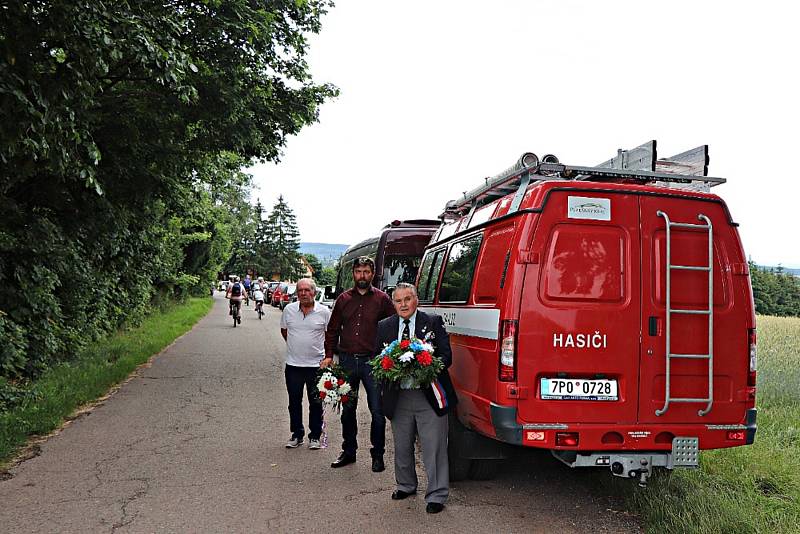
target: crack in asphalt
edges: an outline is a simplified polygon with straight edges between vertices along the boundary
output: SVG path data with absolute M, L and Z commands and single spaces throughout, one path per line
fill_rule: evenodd
M 148 478 L 134 478 L 127 481 L 131 481 L 142 482 L 145 486 L 141 489 L 136 491 L 132 496 L 123 499 L 120 509 L 122 513 L 122 517 L 112 525 L 111 532 L 114 533 L 119 529 L 127 526 L 134 522 L 138 516 L 139 512 L 134 513 L 129 518 L 128 507 L 137 500 L 147 495 L 150 489 L 150 482 Z
M 222 380 L 245 381 L 267 381 L 267 378 L 263 376 L 237 376 L 215 375 L 165 375 L 161 376 L 141 376 L 140 378 L 151 381 L 166 380 Z
M 345 501 L 351 501 L 357 498 L 362 497 L 373 495 L 385 494 L 389 495 L 394 487 L 394 483 L 386 486 L 374 489 L 360 489 L 357 493 L 347 494 L 343 495 L 342 499 Z

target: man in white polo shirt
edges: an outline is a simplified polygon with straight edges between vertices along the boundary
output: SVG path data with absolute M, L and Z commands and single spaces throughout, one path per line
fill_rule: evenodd
M 322 405 L 316 394 L 317 371 L 325 354 L 324 346 L 325 334 L 331 313 L 328 308 L 315 301 L 316 285 L 309 277 L 297 281 L 296 290 L 298 301 L 285 306 L 280 323 L 281 333 L 287 344 L 287 357 L 285 371 L 286 386 L 288 391 L 291 438 L 286 444 L 286 448 L 297 448 L 303 443 L 305 434 L 302 413 L 302 404 L 303 390 L 306 390 L 309 403 L 309 449 L 319 449 L 322 426 Z

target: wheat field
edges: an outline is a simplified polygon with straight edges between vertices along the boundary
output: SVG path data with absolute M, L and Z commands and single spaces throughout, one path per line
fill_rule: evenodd
M 736 534 L 755 533 L 800 533 L 800 318 L 757 316 L 758 373 L 757 389 L 758 427 L 755 443 L 750 446 L 702 452 L 700 470 L 678 470 L 653 478 L 649 487 L 643 490 L 615 481 L 610 482 L 613 489 L 625 498 L 630 508 L 640 514 L 647 532 L 660 533 Z

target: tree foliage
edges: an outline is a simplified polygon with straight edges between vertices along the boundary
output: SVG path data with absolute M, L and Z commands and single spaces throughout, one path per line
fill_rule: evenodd
M 281 195 L 261 228 L 259 238 L 260 245 L 259 250 L 259 256 L 268 273 L 277 274 L 283 280 L 291 279 L 295 280 L 304 275 L 301 264 L 299 249 L 300 234 L 296 222 L 296 218 L 293 212 Z
M 316 278 L 322 271 L 323 267 L 321 262 L 316 255 L 308 253 L 309 254 L 303 254 L 303 256 L 313 271 Z
M 206 290 L 227 260 L 232 246 L 250 231 L 245 222 L 252 219 L 247 193 L 250 178 L 239 170 L 252 161 L 278 161 L 285 139 L 316 119 L 318 106 L 337 91 L 332 86 L 315 84 L 309 77 L 305 60 L 307 34 L 320 31 L 320 17 L 331 4 L 326 0 L 235 0 L 97 1 L 89 2 L 20 0 L 0 3 L 0 275 L 0 377 L 31 376 L 109 330 L 141 317 L 156 300 Z
M 800 316 L 800 279 L 785 271 L 780 267 L 775 269 L 759 267 L 750 261 L 750 275 L 756 312 L 763 315 L 788 316 Z
M 331 267 L 324 267 L 319 273 L 315 273 L 315 279 L 318 285 L 322 287 L 329 286 L 334 286 L 336 283 L 336 278 L 337 274 L 335 268 Z

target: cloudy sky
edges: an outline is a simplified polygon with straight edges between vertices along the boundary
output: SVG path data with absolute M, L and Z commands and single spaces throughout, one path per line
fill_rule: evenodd
M 312 39 L 309 60 L 315 81 L 334 83 L 342 94 L 322 107 L 319 122 L 289 140 L 281 163 L 251 167 L 256 188 L 252 194 L 269 209 L 281 193 L 296 213 L 302 241 L 352 244 L 372 235 L 392 219 L 435 218 L 447 202 L 512 164 L 525 151 L 556 154 L 565 164 L 594 165 L 615 155 L 617 148 L 631 148 L 656 138 L 661 158 L 704 144 L 710 145 L 710 175 L 729 179 L 712 191 L 724 198 L 739 226 L 746 253 L 758 263 L 800 267 L 798 141 L 800 107 L 798 66 L 800 4 L 787 2 L 605 1 L 537 0 L 505 2 L 340 0 L 323 21 L 322 33 Z

